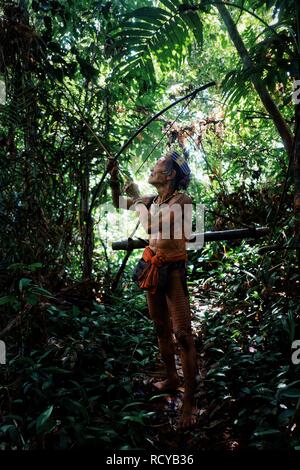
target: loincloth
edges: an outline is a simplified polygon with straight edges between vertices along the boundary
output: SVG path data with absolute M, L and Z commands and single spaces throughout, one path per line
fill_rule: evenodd
M 147 246 L 144 251 L 143 256 L 139 261 L 135 269 L 132 277 L 133 281 L 137 283 L 139 287 L 152 293 L 155 293 L 157 289 L 161 290 L 165 290 L 166 288 L 170 270 L 177 269 L 180 271 L 185 293 L 187 293 L 186 276 L 186 267 L 187 257 L 186 253 L 166 255 L 158 250 L 156 254 Z

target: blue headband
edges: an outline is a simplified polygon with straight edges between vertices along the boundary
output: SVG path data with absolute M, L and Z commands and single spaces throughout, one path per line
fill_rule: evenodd
M 184 175 L 188 175 L 192 172 L 191 171 L 187 162 L 183 156 L 179 154 L 175 151 L 173 151 L 169 153 L 169 154 L 174 162 L 177 164 Z

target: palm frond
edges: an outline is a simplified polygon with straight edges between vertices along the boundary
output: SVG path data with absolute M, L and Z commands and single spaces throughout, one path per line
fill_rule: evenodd
M 31 107 L 35 105 L 35 96 L 36 90 L 34 86 L 29 81 L 27 84 L 23 84 L 19 89 L 11 84 L 7 95 L 5 104 L 0 105 L 0 122 L 5 126 L 22 127 L 26 126 L 27 122 L 26 115 L 31 108 Z
M 249 69 L 242 68 L 240 69 L 236 69 L 228 72 L 222 82 L 222 86 L 225 100 L 229 106 L 235 105 L 240 101 L 242 97 L 247 96 L 252 87 L 251 83 L 250 76 L 254 71 L 253 68 Z
M 187 4 L 182 4 L 177 0 L 160 0 L 161 7 L 145 7 L 139 8 L 125 15 L 124 19 L 116 31 L 112 32 L 110 38 L 111 52 L 117 64 L 114 70 L 114 75 L 119 75 L 123 77 L 144 74 L 150 83 L 155 83 L 156 79 L 155 67 L 159 67 L 163 71 L 171 66 L 180 67 L 183 63 L 186 53 L 190 52 L 191 40 L 193 36 L 198 44 L 202 48 L 203 40 L 202 24 L 197 9 Z

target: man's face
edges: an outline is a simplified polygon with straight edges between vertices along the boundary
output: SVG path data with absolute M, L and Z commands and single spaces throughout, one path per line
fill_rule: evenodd
M 165 157 L 162 157 L 162 158 L 158 160 L 153 168 L 151 169 L 150 174 L 148 181 L 151 184 L 155 185 L 159 184 L 160 185 L 165 183 L 170 179 L 165 172 L 166 170 L 166 165 L 167 161 Z

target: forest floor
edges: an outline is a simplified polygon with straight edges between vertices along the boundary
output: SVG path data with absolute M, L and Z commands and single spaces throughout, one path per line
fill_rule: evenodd
M 9 345 L 7 367 L 0 368 L 0 449 L 69 449 L 88 448 L 122 450 L 136 449 L 170 451 L 175 449 L 185 451 L 259 449 L 300 449 L 299 421 L 300 367 L 291 363 L 291 341 L 297 335 L 292 314 L 298 307 L 298 299 L 289 295 L 282 295 L 282 289 L 270 289 L 262 295 L 257 281 L 244 269 L 243 276 L 217 275 L 189 281 L 193 333 L 196 345 L 198 369 L 196 398 L 198 411 L 197 425 L 189 430 L 179 430 L 178 425 L 183 396 L 183 375 L 176 343 L 178 373 L 182 380 L 181 386 L 174 395 L 156 393 L 153 383 L 164 378 L 164 369 L 159 353 L 153 325 L 148 314 L 145 297 L 129 280 L 125 279 L 122 286 L 122 292 L 104 297 L 97 295 L 85 300 L 87 289 L 85 282 L 49 293 L 28 273 L 19 283 L 19 291 L 3 298 L 3 329 L 11 317 L 8 305 L 23 313 L 21 327 L 12 326 L 6 340 Z

